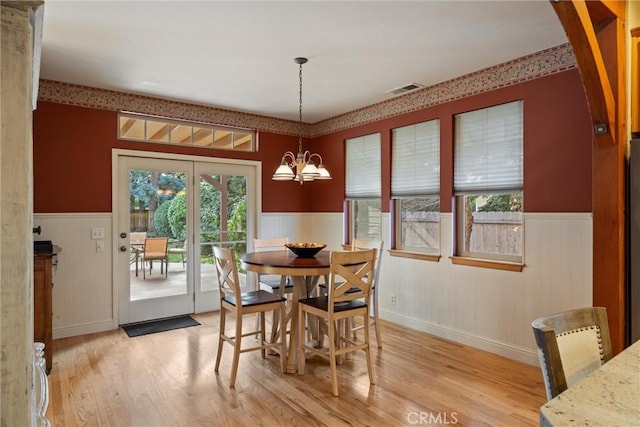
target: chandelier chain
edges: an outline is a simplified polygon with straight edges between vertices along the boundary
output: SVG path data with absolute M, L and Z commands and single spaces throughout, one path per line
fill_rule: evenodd
M 300 63 L 299 66 L 299 127 L 298 131 L 299 139 L 299 152 L 302 152 L 302 97 L 303 93 L 302 80 L 302 63 Z
M 311 151 L 303 151 L 302 142 L 303 135 L 302 108 L 303 84 L 303 66 L 309 59 L 302 57 L 296 57 L 293 61 L 299 65 L 299 121 L 298 125 L 299 147 L 297 155 L 290 151 L 286 151 L 282 157 L 280 164 L 273 175 L 272 179 L 276 181 L 288 181 L 292 180 L 297 181 L 302 185 L 306 181 L 322 180 L 333 179 L 324 165 L 320 154 L 309 152 Z M 317 167 L 313 159 L 315 159 L 319 162 Z

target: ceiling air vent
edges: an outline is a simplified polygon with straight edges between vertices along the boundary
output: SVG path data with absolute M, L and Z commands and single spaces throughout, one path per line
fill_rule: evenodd
M 399 87 L 386 91 L 386 92 L 391 94 L 394 95 L 398 95 L 417 90 L 423 88 L 424 86 L 420 84 L 416 83 L 412 83 Z

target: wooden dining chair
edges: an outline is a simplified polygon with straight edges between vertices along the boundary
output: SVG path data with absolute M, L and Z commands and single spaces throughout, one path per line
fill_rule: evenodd
M 538 353 L 548 400 L 553 398 L 582 379 L 587 375 L 601 366 L 612 358 L 612 350 L 606 309 L 602 307 L 589 307 L 567 311 L 549 316 L 539 318 L 531 322 L 538 349 Z
M 359 250 L 376 249 L 376 259 L 373 274 L 373 278 L 371 282 L 371 294 L 372 304 L 371 318 L 376 334 L 376 341 L 378 348 L 382 348 L 381 329 L 379 318 L 379 302 L 378 304 L 379 274 L 384 242 L 379 240 L 355 239 L 351 246 L 351 250 Z M 353 335 L 359 330 L 363 329 L 365 325 L 355 325 L 349 321 L 344 323 L 346 334 L 350 331 Z M 326 294 L 326 284 L 319 285 L 322 294 Z M 349 292 L 358 292 L 357 288 L 346 291 Z
M 293 293 L 293 286 L 289 277 L 283 276 L 262 274 L 258 274 L 258 287 L 269 292 L 276 293 L 280 295 L 289 294 Z M 288 237 L 282 238 L 254 238 L 253 240 L 255 252 L 277 251 L 284 251 L 285 253 L 289 250 L 285 246 L 288 242 Z
M 299 300 L 298 333 L 298 372 L 301 376 L 305 370 L 305 358 L 307 353 L 314 354 L 329 359 L 332 382 L 332 392 L 334 396 L 338 396 L 337 367 L 337 358 L 342 355 L 360 350 L 365 352 L 370 383 L 374 384 L 373 364 L 371 359 L 369 331 L 370 301 L 370 294 L 373 277 L 374 265 L 376 257 L 376 249 L 352 251 L 336 251 L 331 253 L 330 272 L 328 295 Z M 313 315 L 323 320 L 328 338 L 328 347 L 317 348 L 313 345 L 307 344 L 305 340 L 305 328 L 307 315 Z M 365 331 L 361 341 L 348 334 L 341 335 L 338 322 L 356 317 L 361 316 Z M 353 289 L 357 287 L 358 291 L 354 293 Z
M 286 276 L 263 274 L 258 273 L 258 288 L 285 297 L 292 296 L 293 292 L 293 284 L 290 278 Z M 281 251 L 288 252 L 288 248 L 284 245 L 288 243 L 288 237 L 281 238 L 253 238 L 254 252 Z M 280 323 L 279 317 L 274 314 L 272 325 L 272 330 L 271 336 L 274 340 L 278 332 Z M 289 322 L 290 315 L 287 315 L 285 325 Z
M 219 372 L 223 343 L 226 342 L 233 347 L 233 357 L 230 380 L 230 387 L 234 387 L 238 368 L 240 353 L 262 350 L 262 358 L 266 358 L 266 349 L 271 349 L 280 354 L 281 370 L 285 372 L 287 359 L 286 346 L 286 338 L 282 327 L 279 342 L 273 342 L 266 339 L 265 312 L 272 311 L 279 313 L 280 322 L 285 323 L 285 299 L 281 296 L 261 290 L 252 291 L 242 294 L 234 252 L 229 248 L 213 247 L 214 257 L 217 276 L 220 289 L 220 324 L 218 346 L 215 368 L 215 372 Z M 260 318 L 259 329 L 248 332 L 243 332 L 243 316 L 259 312 Z M 231 336 L 226 333 L 226 317 L 227 311 L 235 315 L 235 335 Z M 242 348 L 242 338 L 252 335 L 258 335 L 260 345 Z
M 168 274 L 168 237 L 153 237 L 145 239 L 141 257 L 143 274 L 143 279 L 146 279 L 144 263 L 149 260 L 149 270 L 151 275 L 154 260 L 160 260 L 160 273 L 163 274 L 163 266 L 164 268 L 164 273 L 166 278 Z
M 371 318 L 374 325 L 376 336 L 376 341 L 378 348 L 382 348 L 381 329 L 379 318 L 379 305 L 378 301 L 379 289 L 379 275 L 384 242 L 379 240 L 354 239 L 352 246 L 352 250 L 359 250 L 376 249 L 376 257 L 371 285 L 372 314 Z M 351 331 L 354 333 L 364 327 L 363 325 L 351 325 Z M 357 288 L 350 291 L 357 291 Z

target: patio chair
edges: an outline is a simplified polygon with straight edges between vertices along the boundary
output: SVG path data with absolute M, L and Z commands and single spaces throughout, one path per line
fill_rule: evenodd
M 143 250 L 144 244 L 146 237 L 147 232 L 131 232 L 129 238 L 130 236 L 130 250 L 131 256 L 130 261 L 130 265 L 135 262 L 135 276 L 138 277 L 138 269 L 140 256 Z
M 187 253 L 187 241 L 185 240 L 183 244 L 179 247 L 175 246 L 168 249 L 169 254 L 180 254 L 183 268 L 184 268 L 186 263 L 187 257 L 186 259 Z M 180 242 L 175 242 L 178 243 Z
M 141 256 L 143 275 L 143 279 L 146 279 L 146 275 L 144 265 L 145 261 L 149 261 L 150 266 L 149 269 L 151 275 L 154 260 L 160 261 L 160 273 L 163 274 L 163 266 L 165 277 L 167 277 L 168 271 L 168 238 L 164 237 L 155 237 L 153 238 L 146 238 L 145 241 L 143 251 Z

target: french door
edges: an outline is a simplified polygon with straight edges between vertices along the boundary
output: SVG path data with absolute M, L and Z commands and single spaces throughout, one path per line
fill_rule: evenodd
M 196 209 L 194 217 L 194 256 L 199 261 L 195 266 L 195 312 L 204 312 L 220 309 L 219 288 L 213 261 L 213 246 L 232 247 L 238 261 L 240 255 L 247 251 L 247 241 L 255 235 L 255 228 L 257 207 L 256 198 L 256 168 L 252 166 L 231 164 L 196 162 L 194 166 L 195 184 L 198 189 L 194 192 Z M 240 274 L 242 283 L 245 279 L 245 274 Z
M 254 235 L 256 204 L 256 166 L 252 165 L 151 158 L 117 155 L 117 180 L 114 201 L 117 205 L 114 228 L 117 245 L 114 262 L 117 294 L 119 324 L 123 324 L 219 309 L 219 289 L 212 257 L 212 247 L 218 245 L 232 247 L 239 254 L 246 251 L 247 236 Z M 159 255 L 150 251 L 159 242 L 167 245 L 165 251 Z

